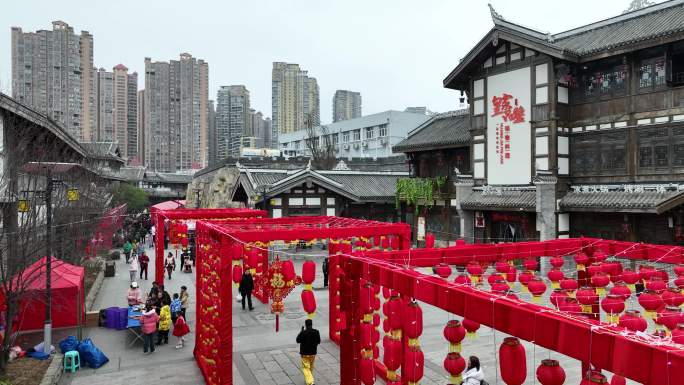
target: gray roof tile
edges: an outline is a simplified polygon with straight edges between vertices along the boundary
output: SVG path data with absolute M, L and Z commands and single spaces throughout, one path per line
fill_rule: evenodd
M 449 147 L 464 146 L 470 144 L 469 121 L 469 115 L 459 111 L 436 116 L 432 118 L 416 129 L 408 138 L 403 140 L 393 147 L 394 152 L 409 152 L 439 147 Z
M 653 191 L 633 192 L 612 191 L 608 192 L 571 192 L 567 194 L 561 199 L 560 204 L 561 209 L 571 211 L 640 212 L 660 213 L 670 208 L 670 203 L 674 200 L 680 200 L 684 198 L 684 192 L 676 191 L 669 191 L 661 192 Z
M 461 200 L 461 207 L 467 209 L 481 209 L 485 210 L 498 209 L 508 209 L 528 211 L 534 211 L 536 208 L 536 192 L 533 190 L 503 190 L 500 195 L 496 194 L 484 194 L 478 190 Z

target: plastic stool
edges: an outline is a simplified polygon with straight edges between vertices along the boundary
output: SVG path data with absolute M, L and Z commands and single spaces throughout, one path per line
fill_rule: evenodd
M 80 357 L 78 351 L 67 351 L 64 356 L 64 372 L 71 371 L 72 373 L 77 371 L 80 367 Z

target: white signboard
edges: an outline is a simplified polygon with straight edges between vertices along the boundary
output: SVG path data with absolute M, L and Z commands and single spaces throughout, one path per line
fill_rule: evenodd
M 531 182 L 531 130 L 529 121 L 531 117 L 531 68 L 527 67 L 517 70 L 491 76 L 487 80 L 487 183 L 491 185 L 506 185 L 527 184 Z

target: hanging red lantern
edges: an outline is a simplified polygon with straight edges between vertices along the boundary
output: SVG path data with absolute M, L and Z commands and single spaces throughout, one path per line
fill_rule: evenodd
M 522 385 L 525 381 L 527 372 L 526 365 L 525 351 L 524 347 L 516 337 L 506 337 L 500 347 L 499 352 L 499 361 L 501 377 L 507 385 Z
M 390 329 L 389 319 L 385 318 L 382 322 L 383 328 L 383 332 L 387 334 L 388 333 L 390 332 L 391 328 Z
M 517 277 L 517 272 L 516 268 L 512 265 L 509 265 L 508 268 L 509 269 L 507 273 L 506 274 L 506 280 L 510 288 L 511 287 L 512 288 L 515 284 Z
M 538 270 L 539 266 L 538 260 L 534 258 L 528 258 L 523 261 L 523 267 L 528 271 L 533 272 Z
M 307 314 L 309 319 L 312 319 L 315 313 L 316 309 L 316 302 L 314 294 L 312 290 L 303 290 L 301 293 L 301 298 L 304 310 Z
M 556 289 L 560 288 L 560 281 L 565 278 L 564 277 L 564 273 L 560 270 L 561 269 L 555 268 L 551 270 L 547 273 L 548 280 L 549 279 L 552 283 L 552 289 Z
M 639 275 L 641 279 L 644 283 L 645 285 L 651 279 L 656 272 L 655 268 L 651 266 L 645 265 L 640 265 L 639 268 Z
M 592 313 L 592 307 L 594 304 L 598 304 L 599 297 L 598 296 L 593 288 L 584 287 L 579 289 L 576 293 L 576 297 L 582 308 L 582 312 L 588 314 Z
M 390 245 L 393 251 L 394 250 L 399 250 L 400 246 L 400 239 L 398 236 L 394 235 L 395 236 L 391 236 L 390 241 Z
M 611 385 L 626 385 L 626 380 L 624 377 L 614 374 L 611 379 L 610 384 Z
M 236 242 L 234 242 L 231 247 L 230 245 L 227 250 L 229 250 L 228 252 L 233 261 L 238 261 L 242 259 L 243 247 L 240 243 Z
M 360 334 L 361 348 L 365 350 L 371 350 L 373 342 L 372 341 L 372 332 L 373 328 L 371 323 L 367 322 L 362 322 L 359 329 L 360 330 Z
M 502 275 L 501 275 L 497 273 L 493 273 L 487 277 L 487 280 L 490 285 L 490 286 L 499 281 L 505 281 L 505 280 Z
M 563 299 L 558 302 L 558 310 L 568 313 L 572 315 L 578 315 L 582 313 L 582 309 L 576 298 L 567 297 Z
M 663 281 L 660 277 L 652 276 L 650 280 L 646 282 L 646 286 L 645 284 L 646 289 L 656 292 L 658 294 L 662 294 L 666 289 L 667 291 L 667 283 Z
M 607 379 L 604 375 L 597 371 L 591 370 L 586 373 L 580 384 L 581 385 L 607 384 L 608 383 Z
M 461 384 L 461 374 L 466 367 L 466 363 L 463 357 L 459 353 L 455 352 L 449 352 L 446 357 L 443 364 L 445 369 L 450 375 L 450 384 Z
M 680 307 L 666 306 L 662 311 L 658 312 L 656 322 L 659 324 L 664 326 L 670 331 L 674 330 L 678 325 L 684 321 Z
M 589 262 L 589 258 L 584 252 L 580 252 L 576 254 L 575 254 L 574 258 L 576 265 L 577 270 L 581 271 L 585 271 L 586 266 Z
M 675 265 L 673 269 L 675 274 L 679 277 L 684 276 L 684 264 L 678 264 L 680 265 Z
M 476 334 L 478 329 L 480 328 L 480 324 L 472 320 L 464 318 L 462 322 L 463 327 L 466 329 L 466 336 L 469 338 L 476 338 Z
M 578 284 L 577 280 L 570 278 L 566 278 L 561 280 L 560 280 L 559 284 L 561 289 L 566 290 L 564 291 L 568 292 L 569 296 L 574 297 L 575 293 L 575 292 L 578 288 Z
M 624 300 L 626 300 L 630 298 L 632 293 L 631 294 L 631 290 L 622 282 L 618 282 L 610 289 L 609 294 L 619 295 L 622 296 Z
M 638 300 L 639 304 L 644 308 L 646 316 L 650 318 L 655 319 L 655 314 L 664 304 L 661 296 L 654 292 L 647 289 L 645 290 L 639 295 Z
M 417 385 L 420 380 L 422 379 L 424 370 L 424 355 L 418 346 L 410 346 L 405 350 L 404 363 L 402 370 L 402 377 L 406 379 L 409 385 Z
M 187 249 L 189 242 L 187 237 L 182 237 L 180 243 L 184 250 L 188 250 Z
M 484 272 L 484 271 L 482 267 L 479 263 L 475 261 L 470 261 L 466 267 L 466 271 L 467 271 L 471 278 L 472 283 L 475 284 L 479 283 L 481 275 L 482 276 Z
M 684 344 L 684 324 L 679 324 L 673 331 L 672 329 L 671 335 L 672 341 L 678 344 Z
M 441 263 L 437 265 L 434 268 L 435 273 L 442 278 L 446 279 L 447 278 L 451 275 L 452 271 L 451 267 L 445 263 Z
M 622 264 L 618 261 L 612 260 L 614 261 L 608 261 L 603 263 L 602 269 L 604 273 L 608 274 L 611 280 L 611 282 L 615 282 L 615 280 L 619 279 L 622 272 Z
M 510 288 L 506 282 L 500 279 L 490 285 L 491 286 L 491 290 L 493 293 L 505 295 L 509 290 Z
M 563 385 L 565 381 L 566 376 L 565 372 L 557 360 L 548 359 L 544 359 L 539 366 L 536 371 L 536 376 L 538 381 L 543 385 Z
M 641 331 L 640 332 L 645 331 L 648 327 L 647 321 L 643 318 L 638 310 L 627 310 L 619 319 L 618 326 L 623 327 L 633 332 Z
M 510 265 L 507 261 L 503 260 L 500 260 L 495 263 L 495 269 L 501 276 L 504 280 L 506 279 L 506 275 L 509 270 Z
M 435 242 L 435 235 L 429 232 L 425 235 L 425 248 L 434 248 Z
M 595 263 L 597 262 L 593 263 L 587 267 L 587 273 L 588 273 L 590 277 L 592 277 L 597 274 L 603 272 L 602 264 L 600 263 Z
M 360 376 L 361 382 L 365 385 L 371 385 L 375 383 L 375 379 L 374 364 L 373 359 L 369 357 L 362 356 L 360 360 L 359 366 L 360 370 Z
M 380 246 L 381 242 L 381 236 L 379 235 L 375 235 L 373 238 L 373 245 L 376 247 Z
M 522 291 L 525 292 L 529 292 L 528 285 L 530 281 L 534 278 L 534 274 L 532 272 L 528 271 L 522 271 L 518 276 L 518 280 L 520 283 L 522 287 Z
M 312 290 L 312 284 L 315 279 L 315 275 L 316 265 L 314 261 L 304 261 L 302 268 L 302 281 L 304 284 L 304 290 Z
M 418 346 L 418 339 L 422 333 L 423 329 L 423 321 L 422 310 L 417 302 L 409 302 L 405 308 L 403 329 L 408 341 L 409 346 Z
M 444 338 L 449 342 L 449 352 L 461 352 L 461 343 L 465 337 L 466 333 L 465 329 L 458 320 L 451 320 L 447 322 L 447 323 L 443 331 Z
M 598 295 L 601 296 L 605 295 L 606 288 L 610 282 L 609 277 L 601 271 L 596 273 L 596 274 L 592 276 L 590 281 L 592 286 L 595 288 Z
M 459 285 L 471 286 L 471 281 L 469 276 L 465 274 L 460 274 L 455 277 L 454 282 L 455 283 Z
M 385 287 L 382 288 L 382 294 L 384 299 L 388 300 L 391 296 L 392 293 L 390 288 L 385 286 Z
M 559 306 L 559 302 L 563 300 L 564 298 L 568 298 L 569 297 L 568 293 L 565 290 L 561 289 L 554 289 L 554 290 L 550 296 L 550 301 L 558 310 Z
M 389 249 L 390 243 L 390 241 L 388 237 L 387 236 L 383 236 L 381 240 L 381 242 L 382 248 L 386 250 Z
M 677 287 L 684 296 L 684 276 L 680 276 L 674 280 L 674 285 L 677 286 Z
M 670 306 L 679 307 L 684 303 L 684 295 L 682 295 L 680 289 L 670 288 L 662 293 L 661 297 L 666 305 Z
M 549 259 L 549 263 L 550 263 L 552 267 L 558 269 L 562 267 L 564 263 L 564 258 L 561 256 L 555 256 L 557 257 L 552 257 Z
M 621 276 L 622 281 L 629 287 L 630 291 L 634 293 L 635 291 L 635 284 L 640 281 L 640 277 L 639 274 L 632 270 L 628 268 L 622 271 Z
M 359 298 L 359 307 L 362 314 L 364 314 L 364 321 L 370 321 L 370 315 L 373 311 L 373 307 L 372 300 L 374 297 L 372 290 L 372 285 L 366 282 L 361 288 Z
M 388 305 L 388 313 L 387 315 L 389 320 L 390 326 L 392 330 L 400 330 L 402 326 L 403 322 L 403 305 L 401 299 L 398 297 L 394 296 L 389 299 Z
M 253 247 L 247 257 L 248 266 L 249 266 L 252 275 L 256 274 L 256 271 L 258 266 L 259 254 L 257 249 Z
M 386 335 L 383 339 L 383 362 L 387 369 L 387 377 L 389 381 L 396 380 L 396 371 L 400 368 L 402 361 L 402 344 L 400 339 L 395 339 L 391 337 Z
M 610 294 L 601 301 L 601 307 L 607 314 L 607 319 L 609 323 L 616 324 L 618 323 L 619 316 L 625 309 L 625 301 L 621 295 Z
M 592 256 L 594 260 L 598 262 L 602 262 L 606 260 L 608 258 L 608 254 L 601 249 L 600 248 L 595 251 L 594 252 Z
M 282 272 L 283 278 L 287 286 L 294 286 L 296 275 L 294 267 L 292 260 L 287 260 L 282 262 Z
M 533 295 L 533 302 L 538 303 L 541 301 L 541 297 L 546 290 L 546 285 L 542 279 L 536 277 L 532 279 L 528 284 L 528 288 L 529 292 Z
M 232 279 L 234 284 L 234 287 L 238 287 L 241 281 L 243 272 L 242 267 L 241 265 L 237 264 L 238 265 L 233 265 L 232 275 Z

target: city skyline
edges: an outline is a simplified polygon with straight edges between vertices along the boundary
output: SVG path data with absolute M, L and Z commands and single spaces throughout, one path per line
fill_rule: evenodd
M 464 7 L 460 3 L 434 0 L 416 7 L 414 3 L 381 1 L 363 5 L 364 13 L 357 16 L 355 2 L 320 4 L 310 1 L 300 1 L 295 4 L 258 1 L 247 4 L 230 4 L 230 17 L 219 11 L 229 6 L 211 2 L 194 10 L 172 3 L 162 8 L 153 3 L 124 3 L 137 10 L 115 24 L 105 17 L 108 5 L 77 1 L 66 5 L 43 1 L 28 1 L 13 5 L 0 15 L 0 53 L 0 89 L 9 94 L 11 85 L 10 26 L 19 26 L 26 30 L 48 29 L 53 20 L 63 20 L 78 30 L 87 30 L 95 37 L 94 64 L 98 67 L 111 68 L 120 63 L 140 74 L 139 87 L 143 87 L 144 57 L 175 57 L 180 52 L 189 52 L 212 63 L 209 95 L 215 95 L 221 85 L 244 84 L 251 92 L 253 106 L 271 118 L 271 66 L 274 61 L 298 63 L 316 77 L 320 86 L 322 123 L 330 123 L 332 114 L 330 101 L 336 89 L 351 89 L 361 92 L 364 97 L 364 113 L 370 114 L 390 109 L 402 111 L 406 106 L 423 105 L 434 111 L 454 110 L 458 103 L 458 95 L 441 88 L 444 75 L 470 48 L 467 43 L 485 33 L 492 26 L 474 21 L 488 16 L 487 1 L 483 0 Z M 538 28 L 556 32 L 602 17 L 617 15 L 628 6 L 629 1 L 600 3 L 578 0 L 577 6 L 551 17 L 537 9 L 533 1 L 527 0 L 514 4 L 496 0 L 492 3 L 502 14 Z M 215 48 L 206 36 L 218 34 L 228 26 L 245 31 L 237 49 L 250 52 L 239 61 L 229 52 Z M 337 15 L 354 27 L 338 33 L 326 26 Z M 462 20 L 456 16 L 469 11 L 473 16 Z M 253 15 L 260 15 L 261 22 L 254 24 Z M 277 30 L 289 30 L 289 34 L 273 34 Z M 592 13 L 582 12 L 584 6 L 592 8 Z M 300 23 L 300 18 L 306 18 L 310 23 Z M 146 15 L 159 13 L 152 19 Z M 183 20 L 182 29 L 176 21 Z M 318 32 L 311 35 L 310 27 Z M 125 44 L 136 40 L 139 44 Z

